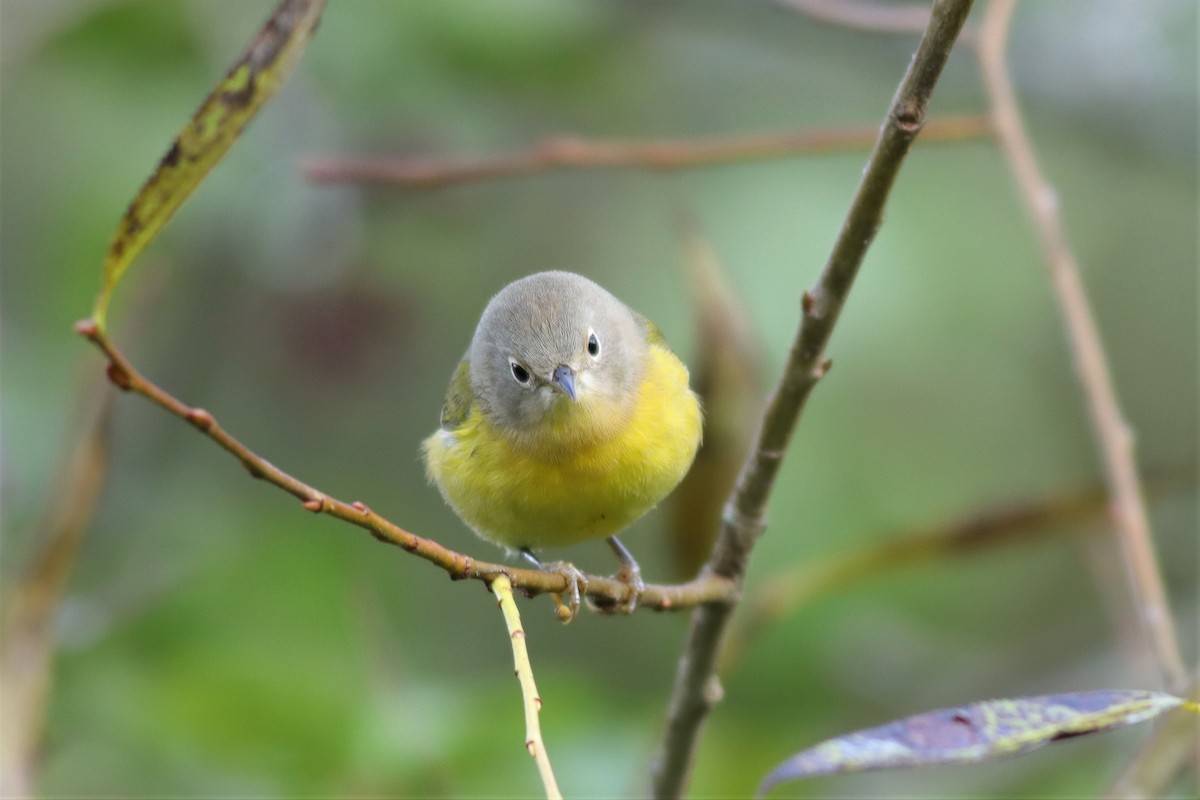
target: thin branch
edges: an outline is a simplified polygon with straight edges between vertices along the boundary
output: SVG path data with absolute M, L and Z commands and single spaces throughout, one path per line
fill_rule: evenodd
M 314 513 L 324 513 L 367 530 L 379 541 L 397 546 L 441 567 L 455 580 L 476 579 L 489 584 L 503 574 L 528 596 L 549 593 L 562 594 L 568 590 L 567 579 L 561 574 L 486 562 L 451 550 L 430 539 L 411 533 L 377 514 L 360 502 L 348 503 L 337 499 L 297 479 L 256 454 L 223 429 L 209 412 L 186 405 L 140 374 L 116 348 L 107 335 L 93 320 L 85 320 L 76 326 L 76 331 L 96 345 L 109 358 L 108 377 L 119 388 L 139 394 L 195 427 L 239 460 L 253 477 L 265 480 L 300 499 L 304 508 Z M 733 580 L 713 575 L 702 575 L 691 581 L 676 585 L 646 585 L 638 599 L 638 606 L 664 611 L 697 606 L 704 603 L 728 602 L 736 590 Z M 610 606 L 625 602 L 633 590 L 628 584 L 610 577 L 587 575 L 587 595 Z
M 902 5 L 892 3 L 870 2 L 862 0 L 776 0 L 780 5 L 799 12 L 815 20 L 860 30 L 893 34 L 920 34 L 926 29 L 930 16 L 929 5 L 922 3 L 913 3 Z
M 929 98 L 970 9 L 972 0 L 937 0 L 928 26 L 893 100 L 828 263 L 814 288 L 803 296 L 802 319 L 781 378 L 768 403 L 754 451 L 749 455 L 725 512 L 717 544 L 703 574 L 723 577 L 741 586 L 750 551 L 764 530 L 766 507 L 782 458 L 811 390 L 830 368 L 824 350 L 868 247 L 880 225 L 886 200 L 904 159 L 925 120 Z M 653 795 L 661 799 L 683 796 L 702 724 L 720 694 L 714 671 L 717 651 L 736 600 L 703 605 L 695 609 L 676 677 L 665 736 L 653 769 Z
M 1023 540 L 1051 525 L 1061 529 L 1073 523 L 1103 517 L 1106 510 L 1105 493 L 1098 487 L 1046 499 L 1005 505 L 980 511 L 946 525 L 928 526 L 880 537 L 877 543 L 772 574 L 745 600 L 742 615 L 721 655 L 719 673 L 727 675 L 752 641 L 766 628 L 784 617 L 795 613 L 816 598 L 829 592 L 883 573 L 949 556 L 977 553 L 982 549 Z
M 526 731 L 525 745 L 531 757 L 535 760 L 548 800 L 561 800 L 562 796 L 558 787 L 541 734 L 539 716 L 542 702 L 537 690 L 525 641 L 525 635 L 508 576 L 501 574 L 490 583 L 504 617 L 512 646 L 515 670 L 522 691 Z
M 1067 241 L 1056 194 L 1042 174 L 1023 124 L 1005 61 L 1006 44 L 1014 0 L 992 0 L 982 23 L 978 54 L 984 83 L 990 99 L 993 123 L 1002 151 L 1008 160 L 1025 205 L 1036 226 L 1043 247 L 1074 360 L 1075 369 L 1083 389 L 1094 434 L 1102 456 L 1118 538 L 1127 568 L 1137 609 L 1167 687 L 1177 693 L 1183 690 L 1187 678 L 1175 627 L 1158 565 L 1133 450 L 1133 436 L 1121 411 L 1100 336 L 1089 305 L 1076 259 Z
M 901 4 L 876 0 L 774 0 L 781 6 L 797 12 L 815 21 L 865 32 L 896 35 L 914 35 L 924 33 L 930 17 L 930 6 L 926 3 Z M 978 32 L 968 21 L 960 32 L 957 41 L 961 44 L 976 44 Z
M 566 137 L 549 138 L 531 148 L 472 160 L 445 158 L 372 158 L 350 159 L 314 156 L 302 163 L 301 172 L 309 181 L 377 183 L 429 188 L 565 169 L 622 167 L 666 171 L 797 155 L 864 149 L 872 145 L 878 133 L 878 127 L 858 127 L 706 139 L 668 140 L 607 140 Z M 928 121 L 921 139 L 931 141 L 957 141 L 989 135 L 988 118 L 976 115 Z

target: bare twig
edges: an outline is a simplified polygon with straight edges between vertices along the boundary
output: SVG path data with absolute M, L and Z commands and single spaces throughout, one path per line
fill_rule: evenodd
M 879 132 L 877 126 L 705 139 L 671 140 L 605 140 L 564 137 L 549 138 L 529 149 L 472 160 L 420 157 L 347 159 L 317 156 L 308 158 L 301 167 L 304 175 L 309 181 L 379 183 L 428 188 L 571 168 L 622 167 L 666 171 L 796 155 L 864 149 L 871 146 Z M 989 133 L 987 118 L 980 116 L 960 116 L 928 121 L 921 139 L 931 141 L 955 141 L 982 137 Z
M 815 20 L 866 31 L 896 34 L 920 34 L 926 29 L 930 15 L 929 5 L 922 3 L 901 4 L 876 2 L 866 0 L 776 0 L 780 5 L 798 11 Z
M 926 527 L 881 537 L 877 543 L 772 574 L 746 599 L 740 619 L 721 655 L 721 674 L 727 674 L 753 638 L 782 617 L 792 614 L 819 596 L 878 574 L 940 558 L 975 553 L 982 549 L 1023 540 L 1051 525 L 1061 528 L 1075 522 L 1102 517 L 1106 509 L 1103 489 L 1095 488 L 1046 499 L 1006 505 L 983 510 L 947 525 Z
M 238 459 L 253 477 L 263 479 L 300 499 L 304 508 L 315 513 L 324 513 L 367 530 L 378 540 L 398 546 L 444 569 L 452 579 L 476 579 L 490 584 L 500 574 L 508 575 L 514 586 L 530 596 L 545 593 L 562 593 L 568 590 L 567 579 L 560 573 L 518 568 L 483 561 L 448 549 L 436 542 L 407 531 L 375 513 L 360 502 L 347 503 L 332 497 L 292 476 L 256 454 L 223 429 L 209 412 L 186 405 L 140 374 L 116 348 L 105 332 L 91 319 L 76 325 L 76 330 L 103 351 L 109 360 L 108 377 L 119 388 L 139 394 L 192 425 Z M 638 606 L 659 610 L 670 610 L 729 600 L 736 590 L 733 580 L 717 575 L 701 575 L 691 582 L 675 585 L 646 585 L 638 599 Z M 587 575 L 587 595 L 611 605 L 626 601 L 632 589 L 628 584 L 610 577 Z
M 766 506 L 784 453 L 811 390 L 830 368 L 824 350 L 868 247 L 880 225 L 885 202 L 907 152 L 923 124 L 930 95 L 970 9 L 972 0 L 937 0 L 928 27 L 896 93 L 830 257 L 815 287 L 803 296 L 801 322 L 781 378 L 768 403 L 753 452 L 748 457 L 724 515 L 721 531 L 704 574 L 722 576 L 741 586 L 749 553 L 764 529 Z M 678 668 L 664 740 L 654 766 L 653 794 L 660 798 L 681 796 L 686 786 L 701 726 L 720 695 L 714 671 L 717 651 L 736 600 L 730 599 L 696 608 Z
M 525 641 L 525 635 L 508 576 L 500 574 L 490 584 L 504 617 L 511 641 L 516 676 L 521 685 L 526 726 L 526 748 L 536 763 L 548 800 L 561 800 L 562 796 L 558 787 L 541 734 L 539 715 L 542 702 L 537 690 Z
M 1184 689 L 1186 674 L 1170 608 L 1158 566 L 1133 450 L 1133 436 L 1121 411 L 1095 320 L 1090 309 L 1077 262 L 1066 237 L 1055 192 L 1042 174 L 1023 124 L 1005 61 L 1006 43 L 1014 0 L 994 0 L 989 5 L 981 27 L 978 54 L 997 138 L 1012 170 L 1025 205 L 1036 226 L 1043 247 L 1074 360 L 1074 366 L 1083 389 L 1094 434 L 1102 456 L 1118 537 L 1143 628 L 1152 646 L 1166 686 L 1177 694 Z

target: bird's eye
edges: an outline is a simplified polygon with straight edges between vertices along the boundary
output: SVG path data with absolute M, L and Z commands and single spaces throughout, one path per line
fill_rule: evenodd
M 594 332 L 590 332 L 587 344 L 587 353 L 594 358 L 599 356 L 601 349 L 599 341 Z
M 510 366 L 513 377 L 518 383 L 525 385 L 529 383 L 531 377 L 529 371 L 523 366 L 517 362 L 510 360 Z

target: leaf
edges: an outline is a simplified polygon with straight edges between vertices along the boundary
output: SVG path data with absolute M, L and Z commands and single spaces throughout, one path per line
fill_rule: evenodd
M 760 797 L 780 782 L 804 778 L 877 769 L 975 763 L 1028 752 L 1054 741 L 1138 723 L 1186 703 L 1181 698 L 1157 692 L 1134 690 L 1105 690 L 990 701 L 928 712 L 822 742 L 791 757 L 768 775 L 759 788 Z
M 696 335 L 691 357 L 692 385 L 701 398 L 704 411 L 704 437 L 692 467 L 666 503 L 673 573 L 681 580 L 695 576 L 709 556 L 721 522 L 722 513 L 754 435 L 763 398 L 763 349 L 753 332 L 753 322 L 732 285 L 725 267 L 697 222 L 686 216 L 681 223 L 684 276 L 692 297 L 692 311 L 696 324 Z
M 103 331 L 108 307 L 116 286 L 132 262 L 231 147 L 251 119 L 286 81 L 316 28 L 326 0 L 283 0 L 237 63 L 202 104 L 162 158 L 156 170 L 138 192 L 118 224 L 104 263 L 103 283 L 92 312 L 93 319 Z

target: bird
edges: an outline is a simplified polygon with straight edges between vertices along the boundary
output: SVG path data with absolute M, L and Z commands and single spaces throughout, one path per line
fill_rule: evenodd
M 467 351 L 453 373 L 441 411 L 439 428 L 421 444 L 428 476 L 452 510 L 481 538 L 523 555 L 539 567 L 564 574 L 568 578 L 569 621 L 577 611 L 583 573 L 564 561 L 544 565 L 533 551 L 604 538 L 621 562 L 616 577 L 632 588 L 617 610 L 632 612 L 643 586 L 637 561 L 615 536 L 651 509 L 677 486 L 693 462 L 702 434 L 702 404 L 689 385 L 689 373 L 656 326 L 592 280 L 571 272 L 546 270 L 505 285 L 486 305 Z

